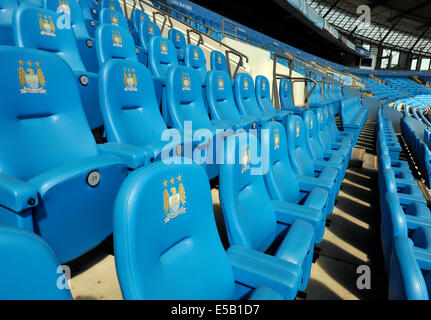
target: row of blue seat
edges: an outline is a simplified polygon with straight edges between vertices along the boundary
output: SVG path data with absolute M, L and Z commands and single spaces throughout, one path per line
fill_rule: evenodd
M 360 96 L 355 96 L 357 97 L 352 97 L 341 100 L 341 107 L 340 111 L 342 124 L 344 130 L 350 132 L 354 133 L 354 141 L 356 142 L 359 137 L 362 128 L 367 118 L 368 113 L 368 109 L 361 104 Z
M 127 191 L 125 201 L 157 201 L 155 185 L 159 185 L 163 200 L 164 222 L 185 214 L 184 204 L 188 203 L 188 212 L 209 210 L 209 199 L 194 207 L 183 189 L 189 189 L 182 180 L 184 173 L 170 174 L 183 170 L 183 166 L 167 165 L 160 160 L 164 149 L 169 149 L 170 155 L 183 156 L 189 146 L 206 158 L 211 157 L 211 143 L 215 154 L 222 148 L 230 148 L 223 155 L 235 156 L 242 141 L 252 146 L 257 137 L 242 132 L 225 136 L 219 146 L 217 129 L 240 129 L 251 117 L 258 128 L 257 134 L 268 138 L 265 147 L 273 152 L 266 176 L 250 174 L 249 151 L 241 149 L 241 160 L 234 166 L 202 163 L 206 171 L 205 181 L 220 174 L 220 196 L 231 246 L 241 246 L 231 251 L 239 265 L 251 255 L 253 261 L 267 260 L 246 250 L 265 251 L 287 231 L 275 255 L 280 258 L 266 278 L 284 298 L 292 298 L 307 285 L 311 266 L 312 248 L 323 236 L 326 216 L 331 213 L 354 145 L 352 133 L 337 131 L 332 103 L 302 113 L 303 118 L 273 108 L 269 93 L 269 82 L 263 77 L 256 77 L 256 90 L 251 75 L 243 73 L 236 75 L 233 88 L 225 71 L 212 71 L 206 76 L 204 89 L 199 71 L 186 66 L 174 65 L 165 71 L 165 85 L 161 95 L 154 78 L 156 71 L 163 68 L 166 56 L 176 57 L 173 45 L 158 35 L 149 40 L 151 73 L 136 57 L 133 40 L 127 29 L 107 24 L 97 27 L 96 46 L 100 67 L 99 74 L 90 80 L 100 102 L 101 122 L 105 128 L 108 144 L 95 144 L 87 120 L 97 106 L 82 105 L 88 101 L 79 91 L 91 87 L 72 66 L 77 60 L 76 52 L 67 51 L 73 41 L 73 35 L 63 36 L 63 30 L 36 27 L 39 15 L 50 15 L 54 12 L 27 6 L 16 8 L 14 25 L 21 46 L 31 48 L 0 47 L 0 64 L 6 75 L 0 81 L 5 102 L 0 110 L 1 128 L 0 141 L 2 145 L 0 183 L 1 223 L 29 230 L 42 236 L 52 248 L 62 263 L 76 258 L 100 243 L 116 228 L 116 216 L 129 217 L 122 206 L 114 210 L 114 199 L 124 180 L 135 177 L 134 169 L 137 176 L 151 177 L 150 170 L 167 170 L 165 179 L 152 180 L 144 194 L 152 195 L 149 199 L 129 196 L 135 189 Z M 190 230 L 181 225 L 172 235 L 172 243 L 165 239 L 159 249 L 174 260 L 178 248 L 190 245 L 190 240 L 181 233 Z M 165 102 L 173 125 L 181 134 L 179 141 L 164 141 L 160 139 L 167 127 L 159 108 L 159 99 Z M 129 298 L 146 297 L 161 297 L 161 290 L 146 292 L 147 278 L 139 291 L 134 286 L 128 291 L 126 275 L 119 275 L 124 296 Z M 250 289 L 262 285 L 257 275 L 263 272 L 248 270 L 254 265 L 250 262 L 236 271 L 252 282 L 234 297 L 245 297 Z M 208 129 L 212 134 L 197 143 L 185 133 L 184 121 L 192 121 L 194 129 Z M 194 297 L 233 297 L 223 288 L 205 294 L 197 284 Z M 136 260 L 119 261 L 118 269 L 140 268 L 136 275 L 154 266 L 141 266 Z M 272 280 L 283 261 L 291 262 L 286 267 L 288 280 Z M 207 101 L 211 114 L 226 109 L 229 114 L 216 120 L 209 119 L 203 92 L 207 92 Z M 182 297 L 177 287 L 165 292 L 165 297 Z M 142 239 L 152 234 L 138 234 L 135 248 L 142 247 Z M 196 165 L 189 176 L 198 178 L 203 170 Z M 143 227 L 136 221 L 127 221 L 132 228 Z M 254 232 L 254 226 L 265 226 L 265 232 Z M 202 190 L 202 176 L 193 189 Z M 184 269 L 181 254 L 178 271 Z M 63 49 L 57 52 L 44 52 L 41 48 L 52 50 Z M 234 110 L 240 119 L 230 116 Z M 154 245 L 153 240 L 143 245 Z M 269 215 L 261 215 L 267 209 Z
M 392 144 L 397 138 L 393 130 L 392 122 L 379 107 L 377 120 L 378 142 L 379 181 L 381 216 L 381 238 L 385 267 L 389 280 L 388 299 L 428 299 L 428 289 L 430 282 L 429 272 L 431 265 L 431 246 L 431 214 L 428 208 L 427 203 L 420 188 L 412 175 L 407 162 L 391 157 L 387 145 Z
M 426 143 L 427 139 L 426 138 L 427 129 L 424 129 L 424 139 L 420 138 L 412 127 L 408 118 L 401 118 L 400 128 L 404 139 L 412 155 L 419 170 L 423 176 L 426 184 L 429 188 L 430 184 L 431 164 L 431 153 L 427 144 Z

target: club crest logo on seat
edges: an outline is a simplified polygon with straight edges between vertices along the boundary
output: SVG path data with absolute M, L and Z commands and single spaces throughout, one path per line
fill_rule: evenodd
M 285 82 L 285 90 L 288 90 L 288 84 L 289 83 Z
M 124 90 L 127 91 L 132 91 L 137 92 L 137 78 L 134 69 L 126 68 L 124 68 L 124 83 L 125 87 Z
M 244 86 L 244 90 L 248 90 L 248 79 L 246 78 L 244 78 L 244 83 L 243 81 Z
M 218 63 L 221 64 L 222 62 L 222 58 L 220 54 L 217 56 Z
M 111 2 L 109 5 L 109 8 L 112 10 L 116 10 L 115 6 L 116 5 Z
M 116 14 L 111 14 L 111 24 L 115 26 L 119 26 L 119 23 L 118 18 Z
M 193 59 L 197 61 L 199 60 L 199 52 L 196 50 L 194 50 L 193 53 Z
M 274 131 L 274 150 L 277 150 L 279 147 L 280 139 L 279 135 L 279 131 L 277 127 Z
M 177 32 L 176 37 L 176 41 L 179 42 L 180 42 L 181 38 L 180 40 L 180 36 Z
M 168 48 L 166 42 L 162 41 L 160 43 L 161 54 L 163 54 L 167 55 L 168 53 Z
M 145 20 L 145 15 L 141 13 L 140 16 L 140 20 Z
M 35 93 L 46 94 L 46 80 L 43 72 L 40 66 L 40 62 L 35 62 L 33 63 L 30 61 L 25 62 L 20 60 L 18 62 L 19 66 L 18 69 L 19 81 L 21 88 L 21 94 L 31 93 Z M 35 74 L 35 69 L 37 70 Z
M 191 89 L 191 84 L 190 77 L 188 73 L 183 73 L 182 76 L 182 90 L 185 91 L 190 91 Z
M 177 178 L 172 178 L 168 181 L 164 179 L 163 184 L 164 188 L 163 195 L 164 211 L 165 215 L 164 222 L 166 224 L 172 219 L 182 214 L 186 213 L 186 206 L 185 208 L 186 200 L 186 192 L 183 183 L 181 182 L 182 176 L 179 174 Z
M 148 28 L 148 32 L 150 35 L 154 35 L 154 27 L 151 25 L 149 25 Z
M 55 31 L 56 32 L 55 26 L 52 20 L 52 17 L 50 16 L 39 14 L 39 25 L 41 30 L 41 34 L 44 35 L 49 36 L 56 37 Z
M 114 31 L 113 29 L 112 34 L 113 46 L 118 47 L 123 47 L 122 43 L 122 39 L 121 35 L 119 31 Z
M 57 9 L 57 13 L 62 13 L 71 15 L 70 14 L 70 8 L 68 2 L 68 0 L 59 0 L 59 7 Z
M 242 167 L 241 174 L 250 169 L 250 153 L 249 146 L 248 144 L 243 147 L 242 146 L 241 157 L 241 163 Z
M 262 90 L 265 91 L 266 89 L 266 83 L 264 80 L 262 83 Z
M 313 118 L 310 118 L 310 129 L 313 129 Z
M 300 133 L 300 129 L 299 122 L 296 122 L 296 137 L 299 137 Z
M 224 81 L 222 77 L 218 77 L 218 81 L 217 79 L 218 85 L 218 90 L 224 90 Z

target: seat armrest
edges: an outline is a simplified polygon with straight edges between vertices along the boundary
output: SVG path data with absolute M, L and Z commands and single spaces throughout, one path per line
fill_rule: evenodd
M 422 227 L 431 228 L 431 218 L 427 219 L 427 218 L 412 216 L 413 215 L 408 215 L 406 214 L 405 216 L 407 224 L 408 229 L 416 229 L 420 227 Z
M 421 270 L 426 270 L 430 271 L 431 269 L 431 253 L 429 250 L 416 247 L 413 248 L 414 254 L 414 255 L 419 266 Z
M 334 185 L 334 183 L 328 180 L 316 178 L 317 177 L 312 177 L 300 175 L 297 176 L 300 187 L 303 190 L 310 190 L 314 188 L 315 187 L 320 187 L 326 189 L 324 190 L 332 189 Z
M 396 178 L 395 180 L 397 187 L 399 187 L 403 188 L 407 186 L 419 187 L 418 183 L 414 180 L 404 179 Z
M 99 155 L 92 157 L 82 159 L 56 167 L 38 175 L 29 180 L 28 183 L 35 187 L 38 192 L 40 197 L 43 198 L 52 188 L 61 183 L 75 178 L 79 176 L 88 176 L 89 173 L 95 170 L 99 171 L 107 167 L 114 166 L 122 166 L 127 171 L 126 165 L 122 159 L 113 155 Z
M 24 210 L 38 205 L 38 196 L 36 188 L 30 184 L 15 178 L 6 174 L 0 173 L 0 205 L 8 209 L 18 213 Z
M 296 265 L 270 255 L 243 247 L 234 245 L 227 250 L 227 255 L 232 267 L 235 277 L 235 281 L 250 287 L 255 288 L 262 286 L 267 286 L 283 295 L 285 299 L 291 300 L 295 298 L 300 282 L 302 275 L 302 271 L 300 267 Z
M 327 203 L 328 199 L 329 199 L 329 195 L 328 191 L 322 188 L 313 188 L 307 197 L 304 203 L 304 206 L 322 211 Z
M 101 155 L 105 154 L 109 154 L 114 155 L 122 159 L 130 169 L 135 169 L 147 164 L 151 162 L 152 157 L 154 157 L 153 151 L 149 149 L 143 147 L 126 144 L 118 143 L 107 143 L 103 144 L 98 144 L 97 146 L 98 150 Z
M 276 214 L 277 221 L 287 225 L 291 225 L 298 220 L 302 220 L 311 224 L 315 228 L 319 227 L 322 219 L 322 211 L 312 208 L 301 206 L 282 201 L 274 200 L 273 199 L 272 204 Z
M 335 168 L 333 169 L 337 170 L 343 167 L 342 166 L 341 164 L 334 163 L 329 161 L 313 159 L 313 163 L 315 170 L 319 172 L 323 171 L 326 167 Z

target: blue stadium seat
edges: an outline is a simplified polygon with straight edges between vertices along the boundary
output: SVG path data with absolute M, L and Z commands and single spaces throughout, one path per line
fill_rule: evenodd
M 94 38 L 95 31 L 98 25 L 98 11 L 96 8 L 92 8 L 89 3 L 89 0 L 82 0 L 84 1 L 79 1 L 79 3 L 85 22 L 86 26 L 90 36 Z
M 0 109 L 0 117 L 3 124 L 0 128 L 0 142 L 2 149 L 0 160 L 2 171 L 0 179 L 0 203 L 1 207 L 0 224 L 16 226 L 38 233 L 51 246 L 61 262 L 71 261 L 99 244 L 112 233 L 112 215 L 114 196 L 127 174 L 127 167 L 120 158 L 110 155 L 103 155 L 96 144 L 85 118 L 78 89 L 71 70 L 64 60 L 51 53 L 37 50 L 3 46 L 0 50 L 0 66 L 4 73 L 0 81 L 0 95 L 5 97 Z
M 226 72 L 217 70 L 208 71 L 206 82 L 206 93 L 209 109 L 213 120 L 222 120 L 226 122 L 236 130 L 239 129 L 255 129 L 260 120 L 258 117 L 248 116 L 241 116 L 238 111 L 233 94 L 232 82 L 229 76 Z
M 168 127 L 172 127 L 172 121 L 167 108 L 166 97 L 166 81 L 167 73 L 170 68 L 174 66 L 178 66 L 178 61 L 175 48 L 171 40 L 164 38 L 160 36 L 155 36 L 150 39 L 149 46 L 149 59 L 148 64 L 150 68 L 155 79 L 160 83 L 161 89 L 161 101 L 162 115 Z
M 203 94 L 204 102 L 205 107 L 208 114 L 210 114 L 207 100 L 205 92 L 206 90 L 206 79 L 207 75 L 206 60 L 203 52 L 201 48 L 195 45 L 190 44 L 186 46 L 185 55 L 185 66 L 193 69 L 197 71 L 200 77 Z
M 362 106 L 360 99 L 360 95 L 355 97 L 352 97 L 342 100 L 341 105 L 341 118 L 344 131 L 352 132 L 355 134 L 354 143 L 356 143 L 362 128 L 367 118 L 368 113 L 368 109 Z
M 69 23 L 74 32 L 77 44 L 81 58 L 87 71 L 98 73 L 98 67 L 96 51 L 94 47 L 94 39 L 89 35 L 83 14 L 78 2 L 73 1 L 67 2 L 63 2 L 59 7 L 59 0 L 43 0 L 43 7 L 58 13 L 62 18 L 57 21 L 57 28 L 61 25 L 65 28 L 69 28 Z M 68 21 L 67 15 L 70 15 L 70 21 Z
M 144 20 L 140 25 L 139 33 L 139 37 L 140 43 L 144 51 L 148 53 L 149 51 L 149 42 L 152 37 L 157 36 L 161 36 L 161 32 L 160 29 L 156 23 L 152 22 L 149 20 Z
M 288 115 L 292 114 L 293 112 L 285 110 L 279 110 L 275 109 L 273 104 L 271 100 L 269 80 L 264 76 L 260 75 L 256 77 L 256 94 L 257 102 L 261 110 L 261 111 L 275 114 L 276 120 L 280 121 L 286 124 L 286 120 Z
M 416 259 L 417 254 L 413 247 L 412 242 L 408 237 L 395 237 L 391 257 L 391 266 L 389 276 L 388 298 L 391 300 L 430 300 L 429 289 L 431 286 L 431 272 L 427 271 L 426 273 L 422 271 Z
M 211 53 L 210 58 L 211 66 L 211 70 L 217 70 L 227 72 L 225 73 L 229 74 L 227 63 L 225 55 L 221 52 L 216 50 L 213 50 Z
M 184 35 L 181 31 L 171 28 L 168 33 L 168 37 L 173 43 L 175 47 L 177 54 L 178 60 L 180 65 L 184 65 L 185 63 L 185 51 L 187 43 Z
M 55 27 L 54 22 L 59 19 L 59 15 L 53 11 L 30 6 L 21 6 L 15 10 L 13 19 L 15 44 L 20 47 L 42 49 L 55 54 L 65 60 L 73 71 L 78 85 L 87 119 L 91 129 L 95 129 L 102 126 L 102 118 L 99 106 L 97 88 L 97 74 L 93 73 L 87 71 L 81 59 L 75 39 L 74 30 L 65 28 L 61 29 Z
M 346 164 L 348 164 L 351 156 L 352 146 L 348 141 L 337 141 L 335 137 L 331 136 L 328 132 L 327 127 L 327 121 L 322 108 L 314 108 L 313 110 L 315 113 L 317 119 L 316 123 L 317 129 L 316 127 L 318 140 L 323 148 L 325 152 L 329 152 L 337 154 L 341 156 L 344 160 Z
M 235 76 L 234 85 L 234 92 L 236 104 L 241 115 L 244 116 L 254 116 L 260 118 L 260 126 L 267 122 L 274 120 L 275 114 L 261 111 L 257 103 L 255 92 L 254 83 L 253 78 L 249 74 L 245 73 L 239 73 Z
M 396 179 L 393 170 L 384 169 L 381 171 L 379 171 L 379 186 L 381 194 L 385 194 L 386 192 L 390 192 L 397 193 L 401 204 L 404 205 L 409 205 L 414 202 L 418 202 L 426 205 L 426 201 L 421 190 L 415 181 L 404 179 Z
M 71 300 L 72 298 L 70 291 L 66 285 L 66 278 L 54 253 L 45 241 L 35 234 L 18 228 L 4 226 L 0 226 L 0 258 L 2 262 L 0 268 L 0 300 Z M 63 276 L 64 280 L 59 278 Z
M 108 8 L 114 10 L 115 10 L 123 14 L 123 11 L 118 0 L 100 0 L 99 3 L 100 10 L 104 8 Z
M 121 27 L 127 29 L 132 36 L 134 42 L 136 46 L 136 50 L 139 59 L 143 64 L 147 65 L 148 57 L 147 53 L 139 46 L 139 33 L 134 30 L 129 30 L 129 26 L 128 21 L 120 12 L 107 8 L 103 8 L 99 14 L 99 24 L 110 24 L 114 26 Z
M 262 134 L 269 136 L 262 139 L 262 147 L 269 151 L 269 166 L 268 171 L 264 176 L 265 184 L 269 195 L 275 208 L 280 207 L 290 211 L 292 217 L 308 222 L 315 228 L 316 235 L 315 242 L 320 243 L 323 237 L 325 227 L 326 217 L 329 213 L 327 211 L 327 204 L 329 195 L 327 191 L 321 188 L 312 187 L 306 190 L 304 185 L 300 184 L 291 166 L 287 151 L 287 145 L 285 129 L 279 122 L 271 122 L 264 125 L 261 129 L 269 131 Z
M 336 106 L 335 108 L 333 104 L 331 104 L 327 106 L 328 114 L 329 121 L 327 125 L 329 132 L 330 136 L 337 137 L 339 137 L 348 141 L 352 148 L 353 147 L 354 147 L 353 143 L 354 137 L 354 133 L 352 132 L 344 131 L 340 131 L 337 126 L 335 118 L 336 113 L 335 112 Z
M 309 108 L 303 107 L 299 107 L 295 106 L 293 100 L 291 87 L 291 83 L 289 79 L 284 78 L 280 80 L 279 91 L 281 107 L 282 110 L 285 110 L 292 111 L 294 114 L 301 115 L 303 114 L 301 113 Z
M 265 168 L 259 169 L 255 158 L 259 148 L 257 138 L 252 134 L 241 132 L 227 138 L 224 165 L 220 166 L 219 188 L 220 192 L 220 200 L 230 246 L 239 246 L 265 253 L 271 247 L 275 249 L 274 256 L 280 259 L 301 267 L 302 273 L 300 280 L 299 290 L 304 290 L 307 285 L 310 274 L 315 238 L 315 233 L 312 225 L 292 215 L 290 209 L 274 205 L 268 194 L 263 177 L 259 172 Z M 252 173 L 252 169 L 259 171 Z
M 394 239 L 399 236 L 409 237 L 412 241 L 416 249 L 427 251 L 431 255 L 431 215 L 429 210 L 424 204 L 416 202 L 412 203 L 407 206 L 401 206 L 399 197 L 393 192 L 384 193 L 382 189 L 381 198 L 383 198 L 381 210 L 381 240 L 386 272 L 390 272 L 390 264 L 392 248 Z
M 182 156 L 182 139 L 179 135 L 175 141 L 165 141 L 161 139 L 167 128 L 160 113 L 156 98 L 153 81 L 150 72 L 141 64 L 136 61 L 117 59 L 113 59 L 102 65 L 99 77 L 99 84 L 101 108 L 104 120 L 108 143 L 100 146 L 123 159 L 128 164 L 129 168 L 135 169 L 140 166 L 161 159 L 161 157 Z M 191 138 L 186 140 L 188 144 L 192 144 Z
M 299 175 L 299 182 L 310 183 L 320 187 L 328 191 L 330 196 L 331 201 L 329 201 L 330 206 L 327 212 L 332 213 L 333 207 L 335 203 L 335 198 L 339 191 L 340 187 L 340 175 L 338 170 L 324 166 L 315 166 L 310 156 L 306 146 L 305 137 L 305 130 L 303 121 L 298 115 L 288 117 L 286 130 L 287 138 L 287 148 L 291 164 L 295 174 Z
M 14 45 L 13 31 L 12 26 L 12 20 L 13 14 L 15 10 L 19 4 L 17 0 L 0 0 L 0 45 Z
M 122 293 L 125 299 L 271 299 L 293 299 L 298 282 L 297 277 L 300 272 L 299 268 L 291 264 L 239 246 L 232 246 L 226 253 L 219 238 L 213 213 L 211 191 L 205 172 L 199 165 L 170 165 L 158 162 L 146 167 L 142 168 L 131 173 L 119 191 L 115 204 L 114 221 L 115 263 Z
M 150 19 L 147 13 L 138 9 L 134 9 L 132 13 L 132 15 L 133 29 L 137 32 L 139 32 L 141 23 L 142 23 L 145 21 L 150 21 Z
M 200 137 L 201 153 L 201 158 L 198 162 L 203 161 L 205 165 L 209 179 L 218 176 L 218 167 L 217 163 L 221 163 L 215 157 L 221 153 L 217 151 L 222 147 L 225 133 L 224 130 L 231 129 L 231 127 L 227 122 L 221 121 L 211 121 L 205 109 L 199 73 L 195 70 L 184 66 L 174 66 L 169 69 L 166 80 L 166 99 L 169 112 L 174 127 L 182 131 L 187 130 L 189 121 L 194 136 L 196 130 L 202 129 L 206 129 L 204 135 Z
M 348 164 L 340 154 L 326 150 L 324 150 L 318 139 L 318 125 L 315 114 L 312 110 L 307 110 L 303 112 L 304 128 L 305 126 L 306 145 L 310 154 L 312 158 L 316 160 L 320 163 L 336 169 L 341 173 L 343 178 L 345 174 Z
M 108 24 L 102 24 L 97 28 L 96 35 L 96 44 L 97 56 L 100 67 L 105 63 L 112 59 L 123 59 L 127 60 L 138 61 L 138 59 L 132 37 L 128 32 L 127 29 Z

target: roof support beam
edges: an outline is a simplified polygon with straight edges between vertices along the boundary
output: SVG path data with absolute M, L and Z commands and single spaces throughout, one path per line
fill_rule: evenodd
M 424 36 L 430 29 L 431 27 L 429 27 L 425 29 L 415 42 L 412 46 L 409 51 L 410 51 L 411 53 L 414 48 Z
M 410 9 L 403 11 L 396 15 L 392 17 L 387 19 L 388 23 L 390 21 L 392 21 L 401 17 L 402 18 L 406 16 L 406 15 L 422 8 L 423 7 L 427 6 L 431 4 L 431 2 L 427 0 L 427 1 L 424 2 L 420 4 L 410 8 Z
M 328 10 L 323 16 L 324 19 L 336 6 L 340 1 L 341 0 L 336 0 L 331 6 Z
M 392 25 L 388 31 L 385 35 L 380 41 L 380 43 L 383 43 L 384 41 L 388 36 L 394 29 L 399 22 L 401 21 L 402 17 L 399 17 L 397 21 L 393 24 Z

